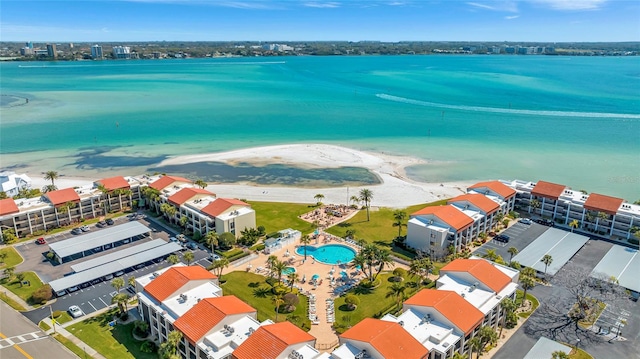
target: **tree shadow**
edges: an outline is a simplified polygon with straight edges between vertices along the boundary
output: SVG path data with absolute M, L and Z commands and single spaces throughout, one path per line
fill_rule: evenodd
M 354 293 L 356 294 L 363 295 L 367 295 L 372 293 L 373 292 L 373 288 L 369 288 L 365 286 L 359 285 L 354 288 Z
M 253 295 L 258 298 L 265 298 L 271 294 L 272 292 L 271 288 L 265 287 L 260 287 L 262 288 L 258 288 L 253 291 Z
M 248 287 L 252 288 L 256 288 L 260 286 L 260 282 L 252 282 L 248 284 Z
M 347 227 L 351 227 L 352 225 L 351 223 L 347 222 L 342 222 L 336 225 L 339 227 L 345 228 Z

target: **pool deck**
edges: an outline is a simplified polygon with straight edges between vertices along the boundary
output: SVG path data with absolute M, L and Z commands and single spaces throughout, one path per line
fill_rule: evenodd
M 323 351 L 329 351 L 338 345 L 338 334 L 333 330 L 332 323 L 327 322 L 327 313 L 326 300 L 337 297 L 330 283 L 332 265 L 318 262 L 308 255 L 306 262 L 303 255 L 297 255 L 294 250 L 301 243 L 292 243 L 268 254 L 260 253 L 257 258 L 236 269 L 241 270 L 243 269 L 260 274 L 267 275 L 267 258 L 271 255 L 275 255 L 290 266 L 295 268 L 301 279 L 306 276 L 306 283 L 296 283 L 303 293 L 316 295 L 316 313 L 318 320 L 318 324 L 313 324 L 309 333 L 317 339 L 316 347 Z M 340 244 L 358 251 L 358 248 L 338 238 L 324 234 L 320 234 L 317 241 L 309 244 L 315 246 L 319 246 L 327 244 Z M 365 277 L 362 273 L 354 277 L 350 274 L 356 271 L 348 265 L 346 269 L 341 268 L 335 264 L 333 277 L 340 278 L 340 272 L 345 269 L 357 282 Z M 309 282 L 314 274 L 319 275 L 320 283 L 316 288 Z M 409 270 L 407 266 L 396 263 L 394 267 L 386 269 L 390 270 L 399 267 Z M 324 238 L 331 238 L 326 242 Z

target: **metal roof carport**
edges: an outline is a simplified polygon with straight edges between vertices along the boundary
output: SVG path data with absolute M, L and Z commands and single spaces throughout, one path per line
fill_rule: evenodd
M 136 255 L 127 257 L 79 272 L 50 282 L 49 284 L 54 292 L 58 292 L 90 281 L 118 271 L 123 271 L 127 269 L 154 259 L 162 257 L 181 250 L 182 248 L 178 243 L 166 243 L 163 245 L 147 250 Z
M 614 276 L 618 281 L 618 285 L 635 292 L 640 292 L 640 256 L 638 250 L 617 245 L 614 245 L 596 266 L 590 276 L 598 278 L 599 275 L 604 275 L 607 279 Z
M 533 242 L 514 257 L 512 258 L 523 266 L 534 268 L 537 271 L 545 273 L 545 264 L 540 260 L 547 254 L 551 255 L 553 260 L 546 270 L 547 274 L 554 275 L 580 250 L 589 239 L 585 236 L 553 228 L 550 228 L 541 235 Z
M 74 238 L 50 244 L 49 247 L 55 254 L 61 264 L 64 258 L 77 254 L 84 254 L 84 252 L 100 247 L 150 232 L 150 228 L 136 221 L 132 221 L 124 224 L 115 226 L 98 231 L 80 235 Z
M 529 351 L 524 357 L 523 359 L 531 359 L 552 358 L 552 353 L 557 351 L 561 351 L 568 355 L 571 352 L 572 348 L 566 345 L 557 342 L 552 340 L 545 337 L 540 337 L 536 343 Z
M 162 239 L 154 239 L 154 240 L 120 250 L 116 252 L 110 253 L 103 256 L 85 261 L 77 264 L 71 265 L 71 269 L 76 273 L 111 262 L 119 260 L 126 257 L 131 256 L 168 243 Z

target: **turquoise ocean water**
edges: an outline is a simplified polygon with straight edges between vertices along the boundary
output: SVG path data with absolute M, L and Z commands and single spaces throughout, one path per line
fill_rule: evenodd
M 35 172 L 55 169 L 66 175 L 138 174 L 146 171 L 167 156 L 223 151 L 262 145 L 293 143 L 331 143 L 353 148 L 424 158 L 431 163 L 406 169 L 411 178 L 425 182 L 467 181 L 499 178 L 554 181 L 578 189 L 624 197 L 629 200 L 640 199 L 640 57 L 452 56 L 372 56 L 368 57 L 300 57 L 80 62 L 5 62 L 0 64 L 2 104 L 0 122 L 1 168 Z

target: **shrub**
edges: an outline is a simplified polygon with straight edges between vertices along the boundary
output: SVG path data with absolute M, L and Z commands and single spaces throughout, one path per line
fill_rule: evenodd
M 129 316 L 128 312 L 124 312 L 120 314 L 120 318 L 122 321 L 126 321 L 127 320 Z
M 398 277 L 402 277 L 402 278 L 406 277 L 407 273 L 408 272 L 404 269 L 399 267 L 397 268 L 395 268 L 393 272 L 394 276 Z
M 31 298 L 34 303 L 44 304 L 49 300 L 51 299 L 53 295 L 52 290 L 48 283 L 39 288 L 33 293 Z
M 52 312 L 53 318 L 59 318 L 64 312 L 59 310 Z
M 53 259 L 55 255 L 54 252 L 50 252 L 52 251 L 48 252 L 47 251 L 46 258 L 50 260 L 52 260 Z
M 195 232 L 192 237 L 194 241 L 199 242 L 201 241 L 202 237 L 201 233 L 199 232 Z
M 146 341 L 142 343 L 140 347 L 140 351 L 146 353 L 152 353 L 156 352 L 157 348 L 155 343 L 151 341 Z
M 631 238 L 627 241 L 630 243 L 635 245 L 639 245 L 640 241 L 637 239 Z
M 145 321 L 141 320 L 136 320 L 134 323 L 134 334 L 135 334 L 140 337 L 146 337 L 149 333 L 149 326 Z
M 286 305 L 285 311 L 287 312 L 291 312 L 295 311 L 296 307 L 296 306 L 299 302 L 299 298 L 296 294 L 292 293 L 288 293 L 284 295 L 283 299 Z
M 349 310 L 355 310 L 358 305 L 360 304 L 360 300 L 359 299 L 356 295 L 352 294 L 347 294 L 345 297 L 345 303 L 346 303 Z

